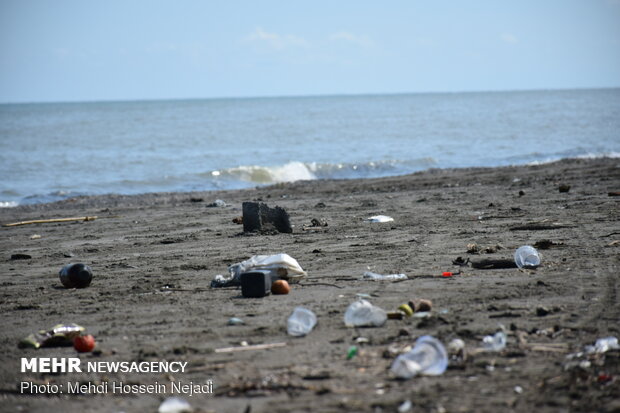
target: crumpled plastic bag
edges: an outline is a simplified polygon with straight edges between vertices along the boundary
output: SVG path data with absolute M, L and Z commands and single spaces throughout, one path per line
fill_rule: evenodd
M 41 347 L 46 347 L 69 346 L 73 344 L 73 339 L 82 334 L 85 330 L 85 328 L 76 324 L 71 323 L 69 324 L 60 324 L 56 325 L 49 330 L 41 330 L 36 333 L 31 334 L 20 341 L 18 345 L 19 348 L 33 348 L 37 349 Z
M 297 283 L 308 274 L 302 269 L 298 262 L 287 254 L 281 253 L 274 255 L 256 255 L 243 262 L 234 264 L 228 267 L 229 277 L 225 277 L 222 275 L 216 275 L 214 279 L 211 283 L 212 288 L 235 286 L 240 286 L 240 273 L 256 270 L 265 270 L 270 271 L 272 280 L 281 279 L 288 281 L 290 283 Z

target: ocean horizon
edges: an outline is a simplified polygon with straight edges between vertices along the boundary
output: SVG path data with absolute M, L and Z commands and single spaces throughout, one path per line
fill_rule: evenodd
M 409 94 L 304 96 L 85 102 L 0 104 L 0 207 L 53 201 L 81 195 L 132 194 L 155 192 L 181 192 L 244 188 L 299 180 L 367 178 L 407 174 L 431 168 L 490 167 L 549 162 L 570 158 L 620 157 L 620 88 L 600 89 L 413 93 Z

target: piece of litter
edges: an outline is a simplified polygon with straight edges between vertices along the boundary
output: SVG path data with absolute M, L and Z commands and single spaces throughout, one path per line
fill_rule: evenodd
M 186 400 L 176 397 L 169 397 L 162 402 L 158 409 L 158 413 L 177 413 L 192 412 L 193 410 L 190 404 Z
M 514 389 L 515 393 L 520 394 L 522 394 L 523 390 L 523 388 L 522 387 L 517 385 L 517 386 L 514 387 Z
M 367 271 L 368 272 L 364 272 L 362 279 L 365 280 L 381 281 L 386 280 L 405 280 L 409 278 L 404 274 L 391 274 L 385 275 Z
M 483 338 L 483 346 L 485 350 L 490 351 L 502 351 L 506 346 L 506 339 L 507 339 L 506 335 L 503 331 L 499 331 L 493 335 L 488 335 Z
M 372 216 L 366 219 L 368 221 L 372 223 L 380 223 L 391 222 L 395 220 L 391 217 L 383 215 L 378 215 L 376 216 Z
M 243 325 L 244 323 L 242 319 L 235 317 L 231 317 L 228 321 L 227 325 Z
M 401 404 L 399 405 L 398 410 L 399 413 L 406 413 L 412 410 L 412 403 L 410 400 L 406 400 Z
M 260 344 L 254 345 L 249 345 L 247 344 L 235 347 L 227 347 L 215 349 L 215 353 L 220 353 L 233 352 L 253 350 L 259 350 L 268 349 L 287 346 L 287 342 L 279 342 L 277 343 Z

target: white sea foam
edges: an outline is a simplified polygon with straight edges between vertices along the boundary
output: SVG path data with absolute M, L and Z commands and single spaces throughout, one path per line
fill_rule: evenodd
M 13 201 L 0 201 L 0 208 L 7 208 L 14 207 L 18 206 L 18 203 Z
M 214 176 L 227 176 L 249 182 L 261 184 L 268 184 L 286 182 L 292 182 L 302 180 L 313 180 L 317 178 L 308 167 L 304 163 L 295 161 L 278 166 L 258 166 L 254 165 L 248 166 L 242 166 L 221 171 L 216 171 L 217 174 L 210 173 Z

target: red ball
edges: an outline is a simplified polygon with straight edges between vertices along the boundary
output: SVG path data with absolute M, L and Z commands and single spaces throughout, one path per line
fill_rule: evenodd
M 288 294 L 290 291 L 290 287 L 286 280 L 277 280 L 272 284 L 271 291 L 274 294 Z
M 86 335 L 80 336 L 75 337 L 73 342 L 75 350 L 79 352 L 91 352 L 95 347 L 95 338 L 91 335 Z

